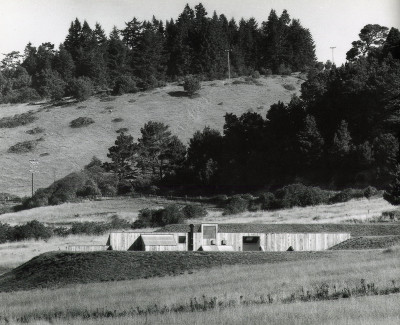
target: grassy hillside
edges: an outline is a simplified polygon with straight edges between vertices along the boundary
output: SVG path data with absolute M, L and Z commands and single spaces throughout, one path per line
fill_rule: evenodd
M 196 270 L 225 265 L 275 263 L 284 261 L 311 260 L 326 257 L 336 256 L 337 252 L 330 251 L 316 252 L 222 252 L 215 253 L 205 252 L 144 252 L 100 251 L 98 252 L 53 252 L 41 254 L 10 272 L 0 276 L 0 291 L 10 291 L 63 286 L 68 284 L 110 281 L 116 281 L 173 275 L 177 275 Z
M 293 94 L 298 94 L 302 80 L 294 76 L 285 77 L 274 76 L 267 78 L 259 78 L 261 85 L 235 84 L 225 81 L 203 82 L 199 97 L 191 99 L 182 95 L 183 87 L 173 83 L 166 87 L 149 92 L 126 95 L 104 99 L 93 97 L 85 102 L 60 106 L 54 106 L 44 103 L 37 105 L 0 105 L 0 119 L 31 111 L 37 119 L 31 123 L 13 128 L 0 128 L 0 164 L 2 171 L 0 178 L 0 191 L 21 195 L 29 195 L 30 189 L 29 159 L 39 159 L 39 172 L 35 177 L 35 187 L 46 187 L 57 179 L 82 168 L 95 155 L 101 159 L 106 159 L 107 150 L 115 141 L 118 129 L 125 128 L 137 139 L 140 134 L 140 129 L 149 119 L 169 124 L 172 132 L 185 142 L 192 136 L 195 131 L 203 129 L 207 125 L 222 131 L 224 121 L 223 117 L 226 112 L 241 114 L 250 110 L 265 115 L 271 104 L 281 101 L 288 102 Z M 32 142 L 35 148 L 32 152 L 16 154 L 7 152 L 9 148 L 15 144 L 40 139 L 42 140 Z M 70 122 L 80 117 L 87 117 L 93 119 L 94 123 L 81 128 L 70 128 Z M 27 132 L 39 127 L 43 129 L 43 133 Z M 291 91 L 284 88 L 285 85 L 293 85 L 296 89 Z
M 187 272 L 175 276 L 155 277 L 144 279 L 90 283 L 84 284 L 72 283 L 62 288 L 7 292 L 0 293 L 0 315 L 7 318 L 10 323 L 19 322 L 70 324 L 179 324 L 195 323 L 200 324 L 248 324 L 250 319 L 252 324 L 398 324 L 390 320 L 399 320 L 398 295 L 365 297 L 373 299 L 368 303 L 363 297 L 357 298 L 310 302 L 302 302 L 298 300 L 283 303 L 282 300 L 293 295 L 296 297 L 309 291 L 313 294 L 324 288 L 328 290 L 330 294 L 346 288 L 359 288 L 361 279 L 381 290 L 398 286 L 400 278 L 399 258 L 400 249 L 383 251 L 333 251 L 320 254 L 300 254 L 296 253 L 276 254 L 275 257 L 288 256 L 295 259 L 288 261 L 284 259 L 272 263 L 225 265 L 197 270 L 193 275 Z M 54 254 L 47 254 L 36 260 L 36 264 L 52 257 L 59 269 L 68 268 L 64 273 L 71 279 L 75 276 L 71 270 L 70 262 L 60 257 L 57 262 Z M 30 280 L 38 278 L 34 268 L 28 270 L 28 266 L 35 267 L 34 260 L 20 268 L 20 281 L 24 283 L 26 275 Z M 211 301 L 214 297 L 218 300 L 217 308 L 207 305 L 205 310 L 190 312 L 191 303 L 196 300 L 201 304 L 203 300 Z M 163 307 L 170 308 L 178 307 L 178 311 L 162 313 Z M 139 274 L 151 269 L 150 262 L 141 268 Z M 114 259 L 114 274 L 118 274 L 118 261 Z M 218 308 L 219 303 L 231 303 L 230 307 Z M 105 273 L 113 267 L 104 262 Z M 87 274 L 92 267 L 87 264 L 87 270 L 81 271 Z M 268 303 L 269 296 L 273 299 L 273 304 Z M 150 312 L 139 314 L 138 310 Z M 124 263 L 130 262 L 124 258 Z

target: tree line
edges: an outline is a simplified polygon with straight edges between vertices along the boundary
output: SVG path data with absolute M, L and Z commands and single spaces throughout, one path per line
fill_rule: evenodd
M 86 21 L 74 20 L 71 24 L 64 42 L 56 49 L 53 43 L 46 42 L 37 47 L 28 42 L 23 54 L 15 51 L 7 54 L 1 62 L 0 75 L 0 102 L 23 102 L 45 97 L 57 100 L 65 96 L 74 96 L 79 99 L 84 99 L 91 95 L 94 90 L 111 89 L 116 94 L 128 93 L 162 86 L 168 81 L 191 74 L 208 79 L 226 78 L 228 69 L 227 56 L 229 51 L 232 75 L 248 75 L 255 71 L 263 73 L 289 73 L 293 71 L 306 70 L 314 66 L 316 62 L 314 42 L 308 29 L 304 28 L 298 19 L 291 19 L 286 9 L 280 16 L 272 9 L 267 20 L 259 25 L 254 18 L 237 22 L 215 12 L 210 18 L 203 5 L 200 3 L 193 9 L 187 4 L 177 19 L 164 22 L 153 17 L 150 21 L 140 21 L 135 17 L 121 29 L 114 27 L 108 36 L 100 24 L 96 23 L 93 29 Z
M 128 180 L 128 187 L 139 189 L 151 185 L 185 193 L 225 193 L 236 192 L 243 193 L 261 189 L 275 189 L 287 184 L 299 182 L 309 185 L 318 185 L 335 189 L 354 186 L 361 187 L 371 185 L 381 188 L 387 188 L 399 163 L 400 121 L 400 32 L 394 28 L 390 29 L 377 25 L 368 25 L 360 32 L 360 40 L 353 43 L 353 47 L 348 53 L 349 61 L 341 66 L 327 65 L 309 70 L 308 79 L 302 85 L 301 97 L 294 96 L 288 104 L 280 102 L 273 104 L 265 117 L 255 113 L 248 112 L 238 116 L 227 112 L 222 133 L 208 127 L 196 132 L 190 140 L 187 148 L 168 131 L 168 126 L 151 121 L 142 128 L 142 136 L 136 143 L 130 135 L 120 134 L 114 146 L 109 149 L 109 157 L 112 162 L 104 165 L 107 170 L 117 172 L 121 180 Z M 367 44 L 374 44 L 366 51 Z M 376 33 L 377 28 L 384 32 Z

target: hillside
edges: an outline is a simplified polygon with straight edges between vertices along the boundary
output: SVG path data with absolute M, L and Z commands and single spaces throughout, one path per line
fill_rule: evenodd
M 13 128 L 0 128 L 0 164 L 2 172 L 0 176 L 0 191 L 20 195 L 29 195 L 31 188 L 30 159 L 39 160 L 38 172 L 35 176 L 35 188 L 48 187 L 53 181 L 81 168 L 90 162 L 93 155 L 103 160 L 106 158 L 107 150 L 115 141 L 118 129 L 127 128 L 134 138 L 139 138 L 141 127 L 150 120 L 162 122 L 170 125 L 170 130 L 186 143 L 196 130 L 200 130 L 207 126 L 222 131 L 225 113 L 231 112 L 239 115 L 247 111 L 255 111 L 265 116 L 270 105 L 279 101 L 288 102 L 293 94 L 299 94 L 302 80 L 293 75 L 288 77 L 275 76 L 258 79 L 262 85 L 234 84 L 222 81 L 203 82 L 199 97 L 191 99 L 184 95 L 183 88 L 175 83 L 154 91 L 106 98 L 93 97 L 83 102 L 60 106 L 54 106 L 44 103 L 33 105 L 0 105 L 0 119 L 31 111 L 37 119 L 31 123 Z M 20 142 L 39 139 L 41 138 L 33 152 L 16 154 L 7 152 L 10 147 Z M 70 122 L 79 117 L 90 117 L 96 122 L 83 128 L 70 128 Z M 44 129 L 43 133 L 30 134 L 26 132 L 39 127 Z M 285 89 L 284 85 L 291 85 L 296 88 L 292 91 Z

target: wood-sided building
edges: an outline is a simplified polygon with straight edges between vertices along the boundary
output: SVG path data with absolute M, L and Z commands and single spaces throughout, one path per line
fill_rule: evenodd
M 284 251 L 288 250 L 301 251 L 314 251 L 325 250 L 350 238 L 350 233 L 328 232 L 272 232 L 268 231 L 268 225 L 241 224 L 233 225 L 205 223 L 198 225 L 174 225 L 162 229 L 163 232 L 142 233 L 138 232 L 111 232 L 107 244 L 113 250 L 161 251 L 276 251 Z

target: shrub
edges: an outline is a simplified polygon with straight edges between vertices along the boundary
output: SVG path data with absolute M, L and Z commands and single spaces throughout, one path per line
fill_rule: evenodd
M 9 153 L 17 153 L 17 154 L 30 152 L 34 150 L 36 148 L 38 141 L 39 140 L 27 140 L 29 141 L 20 142 L 10 147 L 8 150 Z
M 80 117 L 76 119 L 75 119 L 70 122 L 70 127 L 74 128 L 78 128 L 90 125 L 91 124 L 95 123 L 93 119 L 88 117 Z
M 119 76 L 115 82 L 115 84 L 113 90 L 113 95 L 121 95 L 127 93 L 136 93 L 138 90 L 136 83 L 136 82 L 131 76 L 121 75 L 123 76 Z
M 117 123 L 121 122 L 125 119 L 121 118 L 116 118 L 112 120 L 112 122 Z
M 184 214 L 177 205 L 173 204 L 167 206 L 163 209 L 154 210 L 150 209 L 143 209 L 139 211 L 138 219 L 134 222 L 132 227 L 135 229 L 139 228 L 164 226 L 169 224 L 173 224 L 182 223 L 185 218 Z
M 275 208 L 276 203 L 274 194 L 270 192 L 267 192 L 260 195 L 257 200 L 261 205 L 261 209 L 264 210 L 270 210 Z
M 11 233 L 11 240 L 15 241 L 19 241 L 33 238 L 37 240 L 42 239 L 46 240 L 51 237 L 52 234 L 51 230 L 38 221 L 34 220 L 23 225 L 14 227 Z
M 43 133 L 45 130 L 43 128 L 39 127 L 34 127 L 36 128 L 26 131 L 27 134 L 33 135 Z
M 224 209 L 223 213 L 224 215 L 241 213 L 247 211 L 249 206 L 249 200 L 244 198 L 240 195 L 236 195 L 231 198 L 228 201 Z
M 199 80 L 195 77 L 193 76 L 189 76 L 185 78 L 183 88 L 184 86 L 184 90 L 188 93 L 189 96 L 193 96 L 195 93 L 201 89 L 201 85 Z
M 129 129 L 125 127 L 123 128 L 121 128 L 117 130 L 116 129 L 116 133 L 125 133 L 129 131 Z
M 387 218 L 391 220 L 392 221 L 400 221 L 400 210 L 395 210 L 391 211 L 386 211 L 382 212 L 382 216 L 383 218 Z
M 94 89 L 92 81 L 89 78 L 85 77 L 80 77 L 78 78 L 73 80 L 70 84 L 69 89 L 70 87 L 70 92 L 73 97 L 79 101 L 83 101 L 89 98 L 93 93 L 93 89 Z
M 364 190 L 364 192 L 363 193 L 365 198 L 369 199 L 375 195 L 379 194 L 378 193 L 378 191 L 375 187 L 369 186 Z
M 100 235 L 110 230 L 110 224 L 105 223 L 101 222 L 74 222 L 71 227 L 70 232 L 73 234 L 79 234 L 96 235 Z
M 302 207 L 320 204 L 329 202 L 329 192 L 324 191 L 317 187 L 308 187 L 302 184 L 291 184 L 275 192 L 275 196 L 276 200 L 275 202 L 277 208 L 290 208 L 296 206 Z
M 5 117 L 0 119 L 0 128 L 14 128 L 20 126 L 29 124 L 37 120 L 37 117 L 34 112 L 30 111 L 30 112 L 20 114 L 12 116 L 13 117 Z
M 111 217 L 110 228 L 113 229 L 129 229 L 131 226 L 131 224 L 126 220 L 118 217 L 118 215 L 114 215 Z
M 269 68 L 262 68 L 260 69 L 262 74 L 266 76 L 271 76 L 272 74 L 272 70 Z
M 204 217 L 207 215 L 207 211 L 206 210 L 203 206 L 195 204 L 188 204 L 190 205 L 186 205 L 182 210 L 184 217 L 187 219 L 199 218 Z
M 76 195 L 82 197 L 95 197 L 99 195 L 101 195 L 101 193 L 97 185 L 97 184 L 94 183 L 93 180 L 89 180 L 85 183 L 84 187 L 78 190 L 77 189 Z
M 291 68 L 284 65 L 285 64 L 280 64 L 280 65 L 277 70 L 277 73 L 280 75 L 290 75 L 292 72 Z
M 7 103 L 22 103 L 39 100 L 41 98 L 40 97 L 36 90 L 30 87 L 24 87 L 17 90 L 13 90 L 8 93 L 3 97 L 2 102 Z
M 253 71 L 251 77 L 252 75 L 252 78 L 256 79 L 260 78 L 260 74 L 259 71 L 255 70 L 257 71 Z
M 287 90 L 292 91 L 296 90 L 296 87 L 291 84 L 284 84 L 283 87 Z

